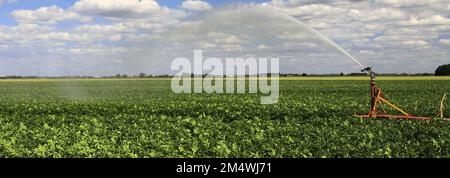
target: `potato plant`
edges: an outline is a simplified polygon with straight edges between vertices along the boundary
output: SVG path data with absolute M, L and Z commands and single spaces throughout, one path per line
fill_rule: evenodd
M 280 102 L 273 105 L 260 105 L 258 94 L 174 94 L 170 88 L 170 80 L 129 80 L 54 80 L 0 81 L 0 157 L 42 157 L 49 158 L 122 157 L 129 158 L 200 157 L 279 158 L 312 158 L 357 157 L 450 157 L 450 122 L 436 118 L 431 121 L 413 121 L 382 119 L 358 119 L 351 116 L 355 113 L 364 114 L 368 112 L 369 102 L 368 80 L 280 80 Z M 442 95 L 450 91 L 450 80 L 391 80 L 378 82 L 387 96 L 412 114 L 436 117 Z M 447 107 L 445 113 L 450 113 Z

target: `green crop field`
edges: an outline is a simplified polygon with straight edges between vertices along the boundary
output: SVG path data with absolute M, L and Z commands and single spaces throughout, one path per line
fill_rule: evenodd
M 329 157 L 450 157 L 450 122 L 436 118 L 431 121 L 414 121 L 383 119 L 358 119 L 351 116 L 355 113 L 367 114 L 369 106 L 369 91 L 368 78 L 310 78 L 283 78 L 280 82 L 280 99 L 278 104 L 261 106 L 259 94 L 174 94 L 170 87 L 170 79 L 110 80 L 94 79 L 84 80 L 0 80 L 0 157 L 184 157 L 248 157 L 252 158 Z M 408 78 L 380 77 L 379 85 L 386 94 L 386 97 L 412 114 L 424 116 L 437 116 L 440 101 L 443 95 L 450 92 L 450 78 L 418 77 Z M 446 108 L 447 118 L 450 113 L 450 108 Z

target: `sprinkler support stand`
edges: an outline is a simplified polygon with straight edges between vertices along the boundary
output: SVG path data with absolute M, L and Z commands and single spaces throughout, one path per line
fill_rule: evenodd
M 364 72 L 368 72 L 370 76 L 371 94 L 370 103 L 371 107 L 369 111 L 368 115 L 354 115 L 355 117 L 362 118 L 387 118 L 402 119 L 423 120 L 429 120 L 433 118 L 429 117 L 423 117 L 413 116 L 409 114 L 393 104 L 386 100 L 383 93 L 380 89 L 381 88 L 376 87 L 376 81 L 375 83 L 376 74 L 371 67 L 368 67 L 361 71 Z M 383 105 L 384 104 L 385 104 L 398 111 L 404 115 L 390 115 L 384 110 Z

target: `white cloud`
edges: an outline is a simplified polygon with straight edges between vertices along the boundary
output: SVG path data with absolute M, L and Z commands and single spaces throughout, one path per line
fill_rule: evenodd
M 117 42 L 123 39 L 124 37 L 121 32 L 113 30 L 121 30 L 119 29 L 110 29 L 106 28 L 102 30 L 99 28 L 92 27 L 92 29 L 87 26 L 80 27 L 76 29 L 72 30 L 64 31 L 59 30 L 54 27 L 44 26 L 40 26 L 36 24 L 21 24 L 18 26 L 0 26 L 0 41 L 9 41 L 8 43 L 21 45 L 32 46 L 40 46 L 38 45 L 52 46 L 58 43 L 62 44 L 65 42 L 69 42 L 82 43 L 86 45 L 92 45 L 96 43 L 107 41 L 112 42 Z M 123 32 L 124 35 L 128 34 L 127 32 Z
M 48 7 L 42 7 L 35 10 L 16 10 L 12 12 L 12 16 L 18 21 L 21 23 L 29 23 L 34 24 L 32 23 L 41 24 L 55 24 L 62 21 L 72 20 L 86 22 L 91 20 L 91 18 L 77 14 L 77 13 L 65 10 L 56 6 L 52 6 Z
M 205 42 L 206 43 L 201 43 L 201 48 L 204 49 L 210 49 L 215 48 L 218 46 L 216 44 Z
M 368 24 L 364 26 L 363 29 L 369 31 L 381 31 L 387 28 L 385 26 L 384 24 Z
M 450 45 L 450 39 L 440 39 L 439 42 L 445 45 Z
M 91 40 L 89 38 L 89 36 L 81 34 L 70 33 L 64 32 L 51 32 L 49 33 L 37 34 L 32 36 L 31 39 L 35 40 L 50 41 L 73 41 L 78 42 Z
M 212 7 L 209 3 L 199 0 L 187 0 L 183 2 L 180 7 L 187 10 L 200 11 L 204 11 L 212 9 Z
M 447 18 L 440 15 L 433 15 L 433 16 L 426 18 L 418 18 L 414 17 L 407 21 L 403 21 L 399 23 L 402 25 L 440 25 L 450 25 L 450 18 Z
M 207 34 L 207 36 L 209 39 L 213 39 L 216 43 L 231 44 L 237 44 L 242 43 L 242 39 L 241 41 L 237 36 L 224 33 L 218 32 L 211 32 Z
M 272 6 L 287 13 L 294 16 L 315 16 L 330 15 L 334 15 L 345 12 L 345 9 L 340 8 L 338 7 L 334 7 L 329 5 L 321 4 L 316 4 L 304 5 L 295 7 L 284 7 L 282 6 L 280 7 L 276 5 L 278 3 L 276 3 Z
M 374 51 L 370 50 L 360 50 L 359 53 L 365 55 L 373 55 L 376 53 Z
M 329 28 L 329 25 L 327 23 L 323 22 L 311 23 L 310 21 L 309 25 L 314 28 L 317 29 L 322 29 Z
M 390 5 L 394 7 L 401 7 L 414 6 L 427 5 L 431 4 L 435 4 L 441 1 L 442 0 L 375 0 L 375 2 L 382 3 L 388 5 Z
M 183 11 L 170 9 L 169 8 L 160 6 L 156 1 L 152 0 L 79 0 L 74 4 L 72 8 L 79 13 L 91 15 L 101 16 L 121 19 L 128 18 L 152 18 L 175 17 L 183 17 L 187 15 Z
M 114 33 L 119 33 L 132 32 L 136 32 L 134 31 L 136 30 L 122 22 L 120 23 L 105 25 L 94 24 L 92 25 L 82 25 L 77 27 L 76 26 L 74 30 L 77 32 L 96 33 L 96 34 L 101 33 L 108 33 L 106 34 Z
M 405 45 L 417 46 L 421 46 L 428 45 L 428 42 L 421 40 L 413 40 L 409 41 L 404 41 L 399 43 Z
M 109 37 L 109 41 L 114 42 L 120 41 L 122 38 L 122 36 L 120 35 L 112 35 Z
M 271 48 L 270 47 L 266 45 L 262 45 L 262 44 L 258 46 L 258 49 L 263 50 Z
M 221 45 L 220 48 L 224 50 L 224 51 L 231 52 L 241 51 L 242 50 L 242 46 L 241 46 L 237 44 L 223 44 L 225 45 Z
M 126 52 L 131 49 L 129 49 L 124 47 L 110 47 L 98 46 L 94 46 L 96 47 L 92 47 L 76 48 L 68 49 L 68 52 L 75 55 L 108 55 L 108 56 L 120 54 Z
M 406 14 L 400 10 L 391 8 L 381 8 L 377 9 L 371 10 L 366 10 L 362 11 L 354 9 L 350 10 L 350 16 L 357 20 L 364 21 L 381 20 L 388 21 L 402 19 L 407 18 Z

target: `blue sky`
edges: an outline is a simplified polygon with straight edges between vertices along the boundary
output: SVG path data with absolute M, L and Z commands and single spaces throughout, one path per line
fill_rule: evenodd
M 348 1 L 326 0 L 317 1 L 307 0 L 251 0 L 246 1 L 232 0 L 141 0 L 62 0 L 0 0 L 0 75 L 108 75 L 118 73 L 134 74 L 142 72 L 154 74 L 172 73 L 169 62 L 175 57 L 180 56 L 192 57 L 192 49 L 202 49 L 206 56 L 212 56 L 221 58 L 247 56 L 259 57 L 272 56 L 280 58 L 282 73 L 302 73 L 355 72 L 360 69 L 335 49 L 308 31 L 306 26 L 312 27 L 335 42 L 361 61 L 365 65 L 375 66 L 381 72 L 406 72 L 410 73 L 433 72 L 438 65 L 450 63 L 450 5 L 447 0 L 432 0 L 428 1 L 412 0 L 407 1 L 389 0 Z

